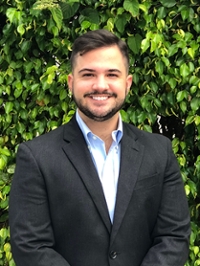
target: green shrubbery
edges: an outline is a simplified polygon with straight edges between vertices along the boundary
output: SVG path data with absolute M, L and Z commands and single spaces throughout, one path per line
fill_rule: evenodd
M 8 219 L 8 204 L 10 187 L 15 165 L 15 157 L 18 145 L 21 141 L 26 141 L 55 128 L 60 125 L 69 121 L 73 114 L 75 108 L 68 91 L 66 82 L 67 76 L 70 71 L 69 58 L 73 43 L 76 37 L 86 31 L 105 27 L 126 41 L 130 49 L 131 63 L 130 70 L 133 76 L 133 84 L 122 113 L 123 120 L 133 124 L 147 131 L 160 132 L 172 139 L 173 149 L 179 162 L 191 213 L 192 227 L 190 246 L 190 257 L 186 266 L 200 266 L 200 135 L 200 4 L 198 0 L 162 0 L 158 1 L 148 0 L 114 0 L 104 1 L 88 0 L 44 1 L 0 0 L 0 227 L 0 265 L 14 265 L 9 242 Z

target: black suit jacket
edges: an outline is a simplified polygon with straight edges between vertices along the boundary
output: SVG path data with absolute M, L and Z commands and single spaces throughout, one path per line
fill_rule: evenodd
M 10 195 L 10 222 L 12 251 L 17 266 L 183 266 L 188 256 L 188 242 L 190 231 L 188 206 L 181 177 L 176 159 L 172 151 L 170 141 L 162 136 L 141 131 L 132 125 L 123 124 L 124 134 L 121 143 L 121 160 L 116 205 L 113 225 L 111 224 L 101 184 L 83 136 L 74 117 L 69 123 L 31 141 L 21 144 L 18 150 L 17 164 Z

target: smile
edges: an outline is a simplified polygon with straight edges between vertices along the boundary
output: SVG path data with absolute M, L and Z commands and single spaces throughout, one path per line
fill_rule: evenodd
M 94 100 L 101 101 L 109 99 L 108 98 L 108 96 L 94 96 L 92 97 Z

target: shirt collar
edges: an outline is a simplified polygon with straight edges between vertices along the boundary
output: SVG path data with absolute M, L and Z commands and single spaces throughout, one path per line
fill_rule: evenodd
M 78 110 L 76 110 L 76 120 L 85 138 L 88 143 L 90 142 L 88 138 L 88 136 L 91 132 L 94 135 L 91 131 L 87 126 L 80 116 L 78 112 Z M 112 132 L 112 137 L 114 142 L 115 141 L 118 145 L 119 143 L 120 142 L 123 135 L 123 126 L 121 116 L 119 113 L 119 117 L 118 128 Z

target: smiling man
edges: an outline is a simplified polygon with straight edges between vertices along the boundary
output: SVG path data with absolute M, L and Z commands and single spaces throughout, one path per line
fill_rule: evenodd
M 142 131 L 133 126 L 122 122 L 119 112 L 131 87 L 132 76 L 128 74 L 129 64 L 128 52 L 126 44 L 113 34 L 105 30 L 90 31 L 76 39 L 71 57 L 72 72 L 68 77 L 68 86 L 72 93 L 77 106 L 76 114 L 69 123 L 31 141 L 21 144 L 18 150 L 17 164 L 10 195 L 10 220 L 12 252 L 17 266 L 183 266 L 187 259 L 190 230 L 190 220 L 188 206 L 178 165 L 172 150 L 170 141 L 163 136 Z

